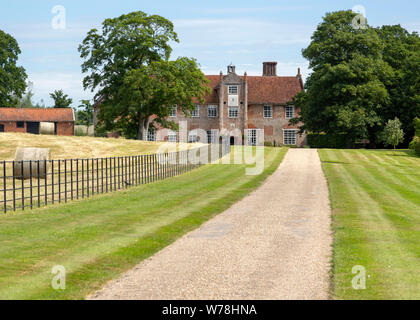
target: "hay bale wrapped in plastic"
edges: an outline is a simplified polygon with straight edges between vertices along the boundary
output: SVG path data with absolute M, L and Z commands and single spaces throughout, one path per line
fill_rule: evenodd
M 50 150 L 47 148 L 16 148 L 15 160 L 13 170 L 15 178 L 20 180 L 24 179 L 37 178 L 45 178 L 48 168 L 48 163 Z

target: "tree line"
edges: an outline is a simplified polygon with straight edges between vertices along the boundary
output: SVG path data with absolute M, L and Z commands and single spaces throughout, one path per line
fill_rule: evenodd
M 417 32 L 410 33 L 399 25 L 374 27 L 367 24 L 362 28 L 355 28 L 354 23 L 357 14 L 351 11 L 339 11 L 326 15 L 313 34 L 309 46 L 301 51 L 308 61 L 312 71 L 305 84 L 305 91 L 297 95 L 291 102 L 301 107 L 300 115 L 291 122 L 295 124 L 302 123 L 300 129 L 307 132 L 331 135 L 345 135 L 352 146 L 359 141 L 366 141 L 373 147 L 403 143 L 406 147 L 414 135 L 414 119 L 420 116 L 420 39 Z M 389 141 L 388 137 L 391 133 L 397 140 Z

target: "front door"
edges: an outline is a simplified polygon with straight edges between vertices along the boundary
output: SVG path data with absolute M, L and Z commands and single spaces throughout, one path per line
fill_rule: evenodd
M 2 124 L 0 124 L 0 132 L 4 132 L 4 125 Z
M 35 134 L 39 134 L 40 124 L 39 122 L 27 122 L 27 133 Z

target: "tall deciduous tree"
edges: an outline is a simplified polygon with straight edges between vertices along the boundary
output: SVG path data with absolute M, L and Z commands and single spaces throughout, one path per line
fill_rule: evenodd
M 354 28 L 352 22 L 356 14 L 350 11 L 340 11 L 326 16 L 313 35 L 311 44 L 303 52 L 304 57 L 308 59 L 314 72 L 306 82 L 306 92 L 295 97 L 294 102 L 302 105 L 302 111 L 300 117 L 292 122 L 304 121 L 305 125 L 300 129 L 337 134 L 345 133 L 353 140 L 364 138 L 369 138 L 372 144 L 376 144 L 378 133 L 382 131 L 387 121 L 396 117 L 401 119 L 403 129 L 406 133 L 406 144 L 414 135 L 412 119 L 420 116 L 420 39 L 417 33 L 410 33 L 398 25 L 373 28 L 368 25 L 364 28 Z
M 26 83 L 27 75 L 24 68 L 17 66 L 18 55 L 21 53 L 18 43 L 12 36 L 0 30 L 0 107 L 15 107 L 26 90 Z
M 175 61 L 169 61 L 171 50 L 170 42 L 178 42 L 178 38 L 170 21 L 157 15 L 149 15 L 140 11 L 103 21 L 102 33 L 95 29 L 90 31 L 79 48 L 81 58 L 85 60 L 82 65 L 82 71 L 89 74 L 83 80 L 85 89 L 98 90 L 96 98 L 101 101 L 98 118 L 108 129 L 119 129 L 129 136 L 135 136 L 139 139 L 146 139 L 151 115 L 156 115 L 155 120 L 165 126 L 172 125 L 164 119 L 169 113 L 170 107 L 176 104 L 185 109 L 193 108 L 192 97 L 201 98 L 206 80 L 193 59 L 181 58 Z
M 305 87 L 306 91 L 295 97 L 293 103 L 300 105 L 302 109 L 300 116 L 292 122 L 304 121 L 304 125 L 300 129 L 315 132 L 324 132 L 328 134 L 347 134 L 352 141 L 359 139 L 374 138 L 381 125 L 381 110 L 389 101 L 389 95 L 382 80 L 392 77 L 393 70 L 382 59 L 383 44 L 375 30 L 369 27 L 363 28 L 354 28 L 352 22 L 356 14 L 351 11 L 341 11 L 327 14 L 313 35 L 311 44 L 303 52 L 303 56 L 308 59 L 313 72 L 307 80 Z
M 153 62 L 148 65 L 129 71 L 124 78 L 124 83 L 119 88 L 115 95 L 114 104 L 105 103 L 101 106 L 99 114 L 105 119 L 112 121 L 113 125 L 120 129 L 128 136 L 135 136 L 139 139 L 146 139 L 149 126 L 152 121 L 163 127 L 170 127 L 176 129 L 174 123 L 167 120 L 170 114 L 171 107 L 176 105 L 181 111 L 188 115 L 189 111 L 194 110 L 194 102 L 196 97 L 202 97 L 208 92 L 207 81 L 205 77 L 196 64 L 195 60 L 183 57 L 173 61 L 157 61 Z
M 54 101 L 54 108 L 69 108 L 73 101 L 71 98 L 69 98 L 67 94 L 64 94 L 63 90 L 55 90 L 54 92 L 50 94 L 50 96 Z
M 407 143 L 414 135 L 414 131 L 412 119 L 416 117 L 420 117 L 420 38 L 417 32 L 410 33 L 399 25 L 385 26 L 375 29 L 384 45 L 383 56 L 383 60 L 389 64 L 393 69 L 393 77 L 385 80 L 384 83 L 389 93 L 390 99 L 390 103 L 384 106 L 381 115 L 384 123 L 389 119 L 393 119 L 397 116 L 401 121 L 403 130 L 406 132 Z

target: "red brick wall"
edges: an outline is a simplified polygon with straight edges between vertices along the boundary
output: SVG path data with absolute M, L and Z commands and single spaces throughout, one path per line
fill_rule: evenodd
M 58 122 L 57 125 L 57 135 L 62 136 L 73 136 L 74 134 L 74 123 L 72 122 Z
M 297 129 L 299 126 L 293 126 L 289 125 L 289 120 L 285 116 L 285 106 L 279 105 L 273 105 L 273 118 L 264 118 L 263 112 L 264 108 L 264 105 L 248 105 L 248 129 L 264 129 L 265 141 L 270 142 L 274 144 L 279 145 L 283 144 L 283 129 Z M 297 145 L 301 147 L 305 145 L 306 141 L 306 135 L 302 135 L 297 137 Z M 295 116 L 300 111 L 299 108 L 295 108 Z
M 4 132 L 14 132 L 25 133 L 26 131 L 26 123 L 24 124 L 24 128 L 17 128 L 17 123 L 15 122 L 0 122 L 0 124 L 3 124 L 4 126 Z

